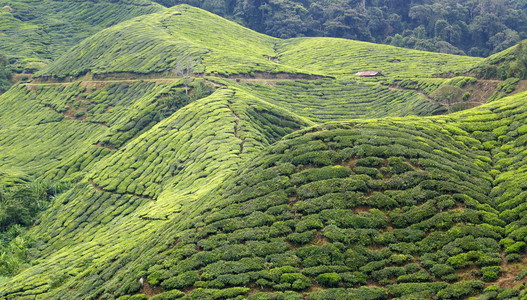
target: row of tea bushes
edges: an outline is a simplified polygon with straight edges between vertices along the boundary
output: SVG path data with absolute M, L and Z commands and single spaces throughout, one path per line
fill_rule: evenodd
M 247 83 L 241 87 L 256 95 L 272 103 L 289 109 L 299 115 L 304 116 L 316 122 L 322 122 L 362 118 L 371 118 L 384 116 L 431 115 L 443 113 L 447 110 L 439 103 L 432 103 L 413 91 L 395 90 L 376 84 L 357 81 L 323 80 L 308 80 L 298 81 L 277 81 L 271 86 Z

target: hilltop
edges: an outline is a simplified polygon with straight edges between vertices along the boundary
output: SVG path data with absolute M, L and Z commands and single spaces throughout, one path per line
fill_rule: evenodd
M 121 23 L 103 31 L 83 41 L 68 51 L 55 62 L 38 73 L 37 76 L 74 77 L 88 73 L 101 74 L 130 72 L 143 74 L 169 72 L 177 68 L 192 67 L 194 73 L 224 75 L 266 73 L 296 73 L 323 76 L 351 76 L 365 68 L 376 68 L 386 76 L 397 77 L 427 77 L 449 72 L 462 72 L 480 59 L 476 58 L 410 50 L 389 46 L 341 39 L 323 38 L 302 38 L 282 40 L 263 35 L 209 13 L 184 5 L 176 7 Z M 421 72 L 413 72 L 418 67 Z
M 13 66 L 17 72 L 31 73 L 60 56 L 71 47 L 92 34 L 125 20 L 138 16 L 163 10 L 163 6 L 149 0 L 101 1 L 77 1 L 67 0 L 63 1 L 53 0 L 34 1 L 30 0 L 7 0 L 1 2 L 0 13 L 0 53 L 9 57 Z
M 483 59 L 418 51 L 335 38 L 300 38 L 283 40 L 263 35 L 199 9 L 183 5 L 124 21 L 88 37 L 38 72 L 32 81 L 15 85 L 0 98 L 0 182 L 12 188 L 29 181 L 61 183 L 60 188 L 46 194 L 46 204 L 29 230 L 10 229 L 23 232 L 0 247 L 17 251 L 0 259 L 0 297 L 30 299 L 323 299 L 460 299 L 472 296 L 504 299 L 525 296 L 524 189 L 526 94 L 514 91 L 498 93 L 496 79 L 486 93 L 477 92 L 491 81 L 460 75 L 482 63 Z M 380 71 L 384 77 L 357 78 L 356 71 Z M 473 106 L 479 106 L 451 114 L 445 113 Z

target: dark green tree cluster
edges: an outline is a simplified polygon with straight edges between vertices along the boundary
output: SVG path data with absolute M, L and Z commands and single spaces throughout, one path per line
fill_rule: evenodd
M 11 78 L 11 69 L 10 71 L 8 60 L 6 56 L 0 53 L 0 94 L 4 92 L 8 89 L 11 84 L 10 80 Z
M 42 181 L 40 182 L 33 182 L 6 187 L 6 186 L 0 187 L 0 276 L 10 276 L 14 274 L 27 264 L 29 256 L 29 248 L 33 243 L 32 239 L 23 234 L 28 226 L 35 223 L 37 214 L 49 207 L 54 196 L 72 187 L 69 183 L 61 182 L 56 182 Z
M 527 29 L 527 16 L 525 12 L 527 5 L 524 1 L 484 0 L 357 0 L 346 1 L 342 0 L 331 1 L 297 0 L 230 0 L 226 1 L 208 0 L 159 0 L 155 2 L 168 6 L 185 3 L 202 8 L 237 21 L 257 31 L 283 38 L 302 36 L 325 36 L 355 39 L 416 49 L 456 54 L 466 54 L 474 56 L 484 56 L 504 50 L 525 38 L 525 29 Z
M 70 185 L 66 183 L 38 182 L 35 182 L 11 187 L 0 187 L 0 234 L 8 232 L 11 227 L 16 225 L 27 226 L 31 225 L 35 220 L 36 215 L 41 211 L 47 208 L 50 204 L 54 196 L 70 187 Z
M 514 89 L 514 85 L 519 81 L 517 80 L 527 78 L 527 45 L 525 41 L 519 43 L 515 46 L 488 58 L 474 68 L 472 71 L 476 76 L 484 78 L 493 78 L 506 79 L 510 82 L 503 82 L 498 88 L 498 92 L 511 93 Z

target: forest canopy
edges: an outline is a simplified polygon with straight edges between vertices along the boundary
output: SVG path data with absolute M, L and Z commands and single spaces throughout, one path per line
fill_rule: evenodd
M 485 56 L 502 51 L 526 38 L 527 22 L 527 0 L 337 0 L 333 1 L 323 0 L 157 0 L 158 3 L 168 6 L 184 3 L 199 7 L 228 18 L 257 31 L 280 38 L 288 38 L 302 36 L 322 36 L 346 38 L 423 50 L 454 54 L 464 54 L 474 56 Z

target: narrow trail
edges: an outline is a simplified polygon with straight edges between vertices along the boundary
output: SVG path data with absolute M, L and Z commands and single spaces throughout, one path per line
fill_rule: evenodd
M 167 73 L 153 74 L 112 73 L 106 74 L 92 74 L 76 77 L 72 77 L 65 79 L 49 78 L 41 77 L 33 79 L 31 82 L 19 83 L 20 86 L 24 86 L 28 88 L 43 86 L 66 86 L 80 82 L 80 86 L 87 86 L 99 84 L 102 85 L 114 83 L 152 82 L 163 82 L 167 83 L 182 80 L 184 77 L 176 76 L 171 76 Z M 252 74 L 242 74 L 224 75 L 212 73 L 200 74 L 192 74 L 190 78 L 218 78 L 248 81 L 252 80 L 257 81 L 267 82 L 287 80 L 307 80 L 330 79 L 335 78 L 321 75 L 297 73 L 278 73 L 256 72 Z
M 231 102 L 230 104 L 229 102 L 228 107 L 231 112 L 232 117 L 235 119 L 234 134 L 235 137 L 241 141 L 240 143 L 240 147 L 239 154 L 240 155 L 243 153 L 244 149 L 244 144 L 246 143 L 246 139 L 242 136 L 240 135 L 241 123 L 241 119 L 234 111 L 231 106 Z

